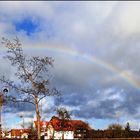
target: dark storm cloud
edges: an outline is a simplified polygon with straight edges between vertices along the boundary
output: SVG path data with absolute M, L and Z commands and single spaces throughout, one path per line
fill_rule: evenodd
M 72 109 L 73 114 L 78 117 L 92 119 L 90 118 L 111 119 L 117 119 L 124 116 L 130 116 L 134 118 L 136 118 L 138 111 L 140 98 L 137 96 L 139 96 L 139 92 L 137 89 L 130 87 L 126 89 L 126 85 L 124 84 L 120 84 L 116 83 L 112 84 L 108 84 L 102 85 L 102 90 L 101 88 L 94 88 L 95 84 L 93 87 L 89 86 L 91 84 L 87 84 L 80 88 L 77 88 L 78 86 L 74 84 L 72 85 L 67 85 L 65 81 L 63 84 L 63 81 L 59 80 L 59 84 L 65 85 L 62 91 L 64 100 L 61 104 L 66 106 L 75 107 L 75 109 Z M 67 79 L 65 75 L 64 77 L 66 78 L 64 81 L 69 79 Z M 100 87 L 100 85 L 96 86 Z
M 120 98 L 123 98 L 123 100 L 117 99 L 108 99 L 109 97 L 108 95 L 105 100 L 99 99 L 99 101 L 97 96 L 97 100 L 92 100 L 90 96 L 89 97 L 88 101 L 92 101 L 93 104 L 87 104 L 87 102 L 83 100 L 82 99 L 82 103 L 83 104 L 79 103 L 79 110 L 75 110 L 74 113 L 79 117 L 88 118 L 92 118 L 109 119 L 107 118 L 113 119 L 117 119 L 124 116 L 130 116 L 136 119 L 137 119 L 138 111 L 138 109 L 140 105 L 139 100 L 140 102 L 140 98 L 138 97 L 139 91 L 135 91 L 128 93 L 130 92 L 122 93 L 122 94 Z M 103 98 L 106 96 L 103 96 L 99 98 Z M 115 93 L 112 94 L 115 95 Z M 94 106 L 92 105 L 95 104 Z
M 111 119 L 115 118 L 115 109 L 114 105 L 118 102 L 115 100 L 106 100 L 104 101 L 100 101 L 97 106 L 93 107 L 89 105 L 87 105 L 83 103 L 84 104 L 80 106 L 80 110 L 75 110 L 74 113 L 76 116 L 89 119 L 90 118 L 106 119 L 108 118 Z

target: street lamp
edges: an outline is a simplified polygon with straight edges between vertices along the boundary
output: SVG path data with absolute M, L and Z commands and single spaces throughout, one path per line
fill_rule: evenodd
M 23 125 L 22 123 L 23 126 L 22 126 L 24 130 L 24 117 L 23 115 L 18 116 L 22 119 L 23 119 Z
M 0 92 L 0 140 L 2 137 L 2 127 L 1 114 L 3 102 L 3 97 L 5 93 L 6 95 L 9 91 L 8 87 L 2 87 L 1 91 Z

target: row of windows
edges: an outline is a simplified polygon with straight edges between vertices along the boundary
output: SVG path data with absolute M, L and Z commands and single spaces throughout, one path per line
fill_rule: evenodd
M 59 134 L 63 134 L 61 133 L 68 134 L 73 134 L 73 131 L 63 131 L 65 132 L 61 131 L 55 131 Z
M 83 130 L 80 129 L 76 130 L 76 132 L 86 132 L 86 130 Z

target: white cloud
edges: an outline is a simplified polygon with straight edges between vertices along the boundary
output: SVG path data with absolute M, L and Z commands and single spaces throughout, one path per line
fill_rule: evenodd
M 140 32 L 140 17 L 139 19 L 140 15 L 140 2 L 130 2 L 124 3 L 124 4 L 120 2 L 120 8 L 118 14 L 119 12 L 118 16 L 117 21 L 118 19 L 118 24 L 120 24 L 120 30 L 122 30 L 122 31 L 125 35 L 129 35 L 131 34 Z
M 1 2 L 0 8 L 1 6 L 1 12 L 2 14 L 6 14 L 10 15 L 9 18 L 9 19 L 13 19 L 18 18 L 15 20 L 18 20 L 24 17 L 25 16 L 31 15 L 32 16 L 36 15 L 40 16 L 44 15 L 43 13 L 45 12 L 46 17 L 47 15 L 47 17 L 53 15 L 53 10 L 51 5 L 53 5 L 53 2 L 52 4 L 48 2 L 47 3 L 45 2 L 38 2 L 36 1 L 32 2 L 16 1 L 18 2 L 12 1 L 14 2 L 10 1 L 12 2 Z M 38 8 L 39 7 L 41 8 Z
M 74 23 L 73 28 L 73 33 L 77 35 L 78 36 L 83 35 L 81 36 L 85 35 L 86 32 L 87 34 L 86 30 L 87 32 L 86 25 L 86 24 L 81 21 L 78 21 Z
M 119 3 L 114 1 L 113 2 L 109 1 L 101 2 L 103 3 L 97 2 L 93 1 L 95 2 L 86 2 L 85 5 L 87 11 L 90 17 L 94 22 L 99 24 L 103 22 L 105 22 L 103 21 L 110 16 L 111 13 L 112 15 L 112 10 L 114 10 L 115 6 Z

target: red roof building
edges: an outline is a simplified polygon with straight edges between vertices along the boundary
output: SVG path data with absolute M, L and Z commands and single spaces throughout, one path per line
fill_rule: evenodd
M 73 136 L 73 138 L 83 138 L 87 136 L 87 132 L 92 130 L 92 129 L 88 124 L 83 121 L 79 120 L 62 120 L 55 116 L 53 116 L 49 122 L 44 122 L 42 121 L 40 122 L 41 128 L 42 133 L 44 131 L 48 132 L 47 131 L 47 130 L 52 129 L 54 129 L 50 131 L 55 131 L 56 134 L 56 132 L 59 133 L 63 131 L 64 132 L 73 132 L 71 133 Z M 37 121 L 34 122 L 36 129 L 37 127 Z M 47 134 L 44 133 L 45 136 L 46 134 L 48 136 L 49 131 Z
M 31 130 L 29 129 L 11 129 L 11 137 L 14 138 L 25 138 L 23 137 L 28 138 L 28 134 L 29 134 Z

